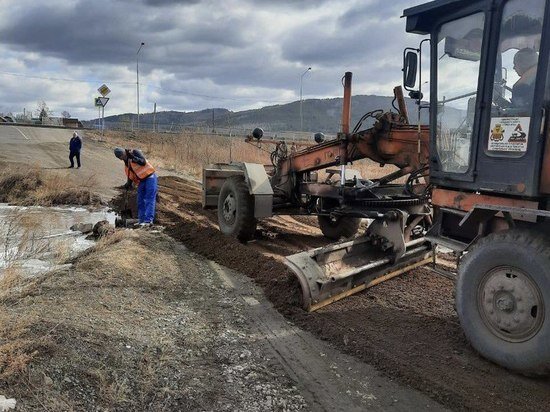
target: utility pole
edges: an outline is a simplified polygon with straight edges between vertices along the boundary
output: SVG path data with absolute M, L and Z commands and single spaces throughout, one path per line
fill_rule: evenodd
M 302 85 L 303 83 L 303 79 L 304 75 L 311 71 L 311 67 L 308 67 L 308 69 L 304 71 L 305 72 L 301 74 L 300 81 L 300 130 L 302 133 L 303 129 L 303 112 L 302 108 L 303 102 L 302 95 L 303 89 Z
M 213 107 L 212 112 L 212 133 L 215 133 L 215 117 L 214 119 L 215 113 L 214 114 L 215 109 Z
M 136 75 L 137 101 L 137 130 L 139 130 L 140 126 L 139 124 L 140 120 L 140 113 L 139 106 L 140 108 L 139 99 L 139 53 L 141 49 L 145 44 L 144 42 L 141 42 L 140 46 L 136 54 Z
M 156 132 L 156 112 L 157 104 L 155 101 L 154 105 L 153 120 L 153 132 Z

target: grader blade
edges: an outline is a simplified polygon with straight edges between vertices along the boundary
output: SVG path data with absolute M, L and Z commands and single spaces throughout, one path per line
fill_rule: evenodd
M 431 262 L 433 250 L 430 243 L 423 238 L 414 240 L 405 244 L 406 250 L 395 263 L 395 255 L 373 246 L 369 237 L 364 237 L 349 241 L 338 243 L 288 256 L 285 262 L 292 270 L 298 278 L 302 291 L 302 304 L 304 309 L 311 312 L 413 269 Z

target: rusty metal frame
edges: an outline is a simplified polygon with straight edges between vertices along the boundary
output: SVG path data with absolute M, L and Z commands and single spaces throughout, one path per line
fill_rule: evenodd
M 468 212 L 473 209 L 476 205 L 487 205 L 503 207 L 512 207 L 538 210 L 538 203 L 537 201 L 488 195 L 440 188 L 434 188 L 432 194 L 432 205 L 439 207 L 450 208 Z

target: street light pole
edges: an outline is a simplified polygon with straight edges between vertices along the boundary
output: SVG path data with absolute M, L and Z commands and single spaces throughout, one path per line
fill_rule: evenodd
M 144 42 L 141 42 L 140 46 L 137 51 L 136 56 L 136 79 L 137 99 L 137 130 L 141 129 L 140 128 L 139 121 L 140 123 L 140 114 L 139 107 L 140 109 L 139 100 L 139 53 L 141 49 L 145 44 Z
M 300 131 L 303 131 L 303 115 L 302 106 L 303 102 L 302 97 L 303 88 L 302 86 L 303 82 L 303 78 L 305 74 L 309 72 L 311 69 L 311 67 L 308 67 L 308 69 L 304 71 L 305 72 L 301 74 L 300 81 L 300 127 Z

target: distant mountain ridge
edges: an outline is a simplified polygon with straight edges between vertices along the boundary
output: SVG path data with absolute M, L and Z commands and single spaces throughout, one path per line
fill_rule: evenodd
M 268 106 L 258 109 L 252 109 L 234 112 L 223 108 L 206 109 L 193 112 L 165 111 L 156 113 L 156 120 L 157 130 L 162 131 L 186 127 L 207 127 L 213 129 L 220 128 L 226 128 L 251 130 L 256 127 L 260 127 L 269 132 L 299 131 L 301 127 L 300 116 L 300 101 L 295 101 L 287 104 Z M 302 107 L 304 132 L 316 132 L 337 133 L 340 128 L 343 98 L 328 98 L 326 99 L 308 99 L 303 101 Z M 352 128 L 365 113 L 379 109 L 396 111 L 392 106 L 393 97 L 370 95 L 358 95 L 352 97 Z M 105 127 L 110 128 L 131 128 L 136 120 L 136 115 L 132 113 L 105 117 Z M 151 130 L 153 122 L 153 113 L 145 113 L 140 115 L 140 128 Z M 418 107 L 413 100 L 407 98 L 406 103 L 412 123 L 416 123 Z M 422 110 L 421 123 L 428 124 L 428 110 Z M 92 127 L 98 120 L 90 120 L 87 124 Z

